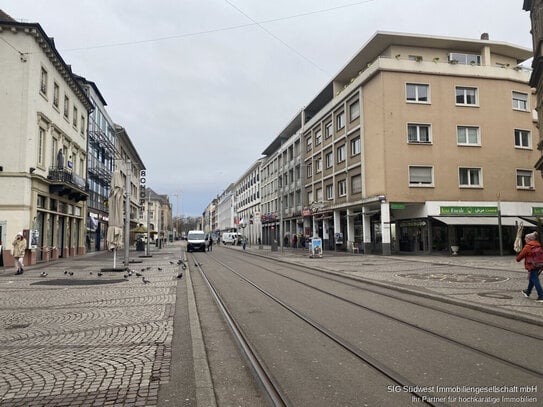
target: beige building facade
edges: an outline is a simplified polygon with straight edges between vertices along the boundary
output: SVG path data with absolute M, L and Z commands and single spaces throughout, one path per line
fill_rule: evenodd
M 59 55 L 52 39 L 48 37 L 38 23 L 19 23 L 0 11 L 0 86 L 2 93 L 0 100 L 0 144 L 0 238 L 4 245 L 4 264 L 11 265 L 14 259 L 8 255 L 15 234 L 23 230 L 29 243 L 24 264 L 32 264 L 85 253 L 85 226 L 87 191 L 86 185 L 87 131 L 88 116 L 93 106 L 77 82 L 70 68 Z
M 543 183 L 532 165 L 539 159 L 536 100 L 529 83 L 530 71 L 518 64 L 531 57 L 531 50 L 508 44 L 489 40 L 487 34 L 476 40 L 377 32 L 329 84 L 309 103 L 304 112 L 303 159 L 306 177 L 304 187 L 305 210 L 304 227 L 322 238 L 325 249 L 358 249 L 367 253 L 428 252 L 450 251 L 452 247 L 464 253 L 483 254 L 512 250 L 517 222 L 523 221 L 525 226 L 534 226 L 543 210 Z

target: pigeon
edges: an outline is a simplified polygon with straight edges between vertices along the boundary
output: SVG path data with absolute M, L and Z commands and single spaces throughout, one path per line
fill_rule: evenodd
M 147 269 L 145 270 L 149 270 L 152 268 L 149 266 L 145 268 Z M 143 271 L 143 270 L 142 269 L 142 271 Z
M 136 276 L 139 277 L 143 276 L 142 275 L 141 273 L 136 272 Z
M 161 271 L 164 270 L 160 267 L 158 267 L 158 271 Z
M 129 277 L 133 275 L 133 271 L 132 270 L 128 272 L 128 275 Z
M 99 272 L 96 274 L 100 277 L 104 274 L 100 272 Z
M 149 281 L 145 276 L 142 277 L 142 281 L 145 285 L 146 284 L 150 283 L 150 279 Z
M 44 271 L 39 275 L 42 277 L 46 277 L 47 275 L 48 274 Z
M 177 261 L 177 265 L 181 265 L 183 262 L 181 259 Z
M 175 263 L 172 261 L 168 262 L 172 265 Z
M 177 278 L 180 279 L 183 277 L 183 273 L 181 272 L 177 274 Z
M 145 268 L 143 268 L 139 271 L 144 272 L 145 270 Z
M 72 276 L 75 274 L 73 272 L 69 272 L 69 275 Z
M 186 266 L 184 263 L 182 266 L 183 271 L 184 270 L 186 270 Z
M 128 274 L 124 274 L 124 278 L 127 279 L 128 278 Z
M 68 270 L 65 270 L 64 273 L 66 276 L 68 274 Z
M 88 273 L 91 275 L 93 275 L 93 272 L 91 271 Z

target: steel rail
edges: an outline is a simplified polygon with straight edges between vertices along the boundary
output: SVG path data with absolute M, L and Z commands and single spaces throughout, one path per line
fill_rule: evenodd
M 506 359 L 465 343 L 448 337 L 428 329 L 393 316 L 386 313 L 347 299 L 324 290 L 307 283 L 298 280 L 290 276 L 278 272 L 274 270 L 263 267 L 260 264 L 259 267 L 277 275 L 330 296 L 339 300 L 387 318 L 410 327 L 421 331 L 425 333 L 446 341 L 462 348 L 472 351 L 501 363 L 525 372 L 539 378 L 543 378 L 543 371 L 532 369 Z M 530 338 L 540 340 L 539 336 L 535 338 L 529 335 L 523 335 L 522 333 L 513 331 L 516 334 L 526 336 Z M 507 329 L 496 325 L 492 327 L 508 331 Z M 382 293 L 376 292 L 368 290 L 377 294 L 383 295 Z M 414 303 L 416 305 L 424 307 L 426 306 Z M 442 310 L 437 310 L 443 313 L 448 313 Z M 255 265 L 256 264 L 245 261 L 247 263 Z M 452 315 L 457 316 L 454 312 Z M 398 300 L 404 301 L 402 298 Z
M 246 282 L 254 287 L 263 294 L 303 321 L 311 326 L 326 337 L 345 349 L 345 350 L 388 378 L 403 388 L 414 389 L 421 387 L 416 385 L 400 374 L 379 361 L 342 338 L 338 336 L 320 324 L 306 316 L 242 275 L 226 264 L 217 259 L 215 256 L 208 256 Z M 430 394 L 413 390 L 408 392 L 417 398 L 418 402 L 428 406 L 437 407 L 446 407 L 449 405 L 439 402 L 429 402 L 434 397 Z
M 250 365 L 258 381 L 275 407 L 288 407 L 290 404 L 286 396 L 282 394 L 279 387 L 275 382 L 264 365 L 257 356 L 257 354 L 243 333 L 241 329 L 234 319 L 218 292 L 203 270 L 200 263 L 196 259 L 193 253 L 192 255 L 194 263 L 208 287 L 220 311 L 233 334 L 235 339 Z

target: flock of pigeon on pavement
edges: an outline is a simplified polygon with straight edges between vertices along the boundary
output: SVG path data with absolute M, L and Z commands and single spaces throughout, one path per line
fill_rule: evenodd
M 150 266 L 141 269 L 140 272 L 130 269 L 124 274 L 124 278 L 127 279 L 132 276 L 141 277 L 143 283 L 148 284 L 151 282 L 146 276 L 142 274 L 145 270 L 146 271 L 152 270 Z M 170 260 L 170 264 L 173 265 L 177 264 L 177 266 L 181 266 L 182 271 L 178 272 L 177 277 L 180 280 L 183 276 L 183 272 L 188 267 L 183 259 L 179 259 L 176 263 Z M 73 276 L 75 272 L 71 271 L 65 270 L 63 275 L 69 276 Z M 40 274 L 40 277 L 47 277 L 48 273 L 44 271 Z M 103 276 L 103 272 L 98 272 L 97 274 L 98 278 Z M 158 271 L 162 271 L 164 269 L 158 266 Z M 93 275 L 92 270 L 88 274 Z

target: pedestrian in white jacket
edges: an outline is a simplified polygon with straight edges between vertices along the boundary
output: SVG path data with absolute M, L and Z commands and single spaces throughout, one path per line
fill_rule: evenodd
M 22 274 L 24 271 L 23 266 L 24 268 L 23 260 L 24 262 L 24 258 L 27 242 L 24 237 L 22 232 L 19 232 L 16 236 L 13 242 L 13 250 L 12 254 L 15 260 L 16 274 Z

